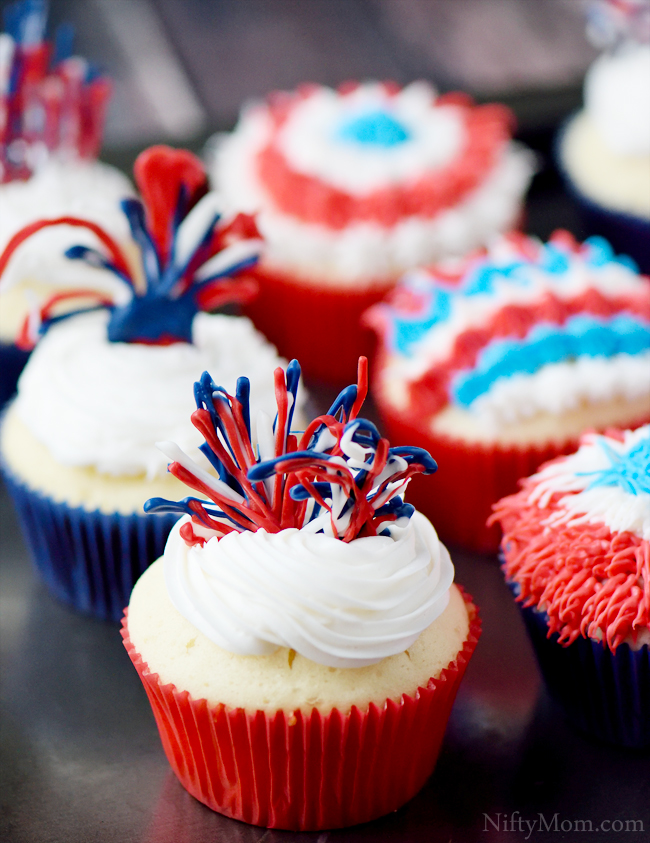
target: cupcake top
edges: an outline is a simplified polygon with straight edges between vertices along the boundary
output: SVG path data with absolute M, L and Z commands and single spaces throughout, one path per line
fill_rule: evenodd
M 149 500 L 145 510 L 186 513 L 170 536 L 164 557 L 165 580 L 171 601 L 180 614 L 220 648 L 239 655 L 266 655 L 285 647 L 317 663 L 334 667 L 362 667 L 407 649 L 446 608 L 453 579 L 452 562 L 429 522 L 401 499 L 410 475 L 434 472 L 436 465 L 427 452 L 416 448 L 390 448 L 371 422 L 357 417 L 368 386 L 365 359 L 360 360 L 359 384 L 343 390 L 326 415 L 314 419 L 302 434 L 290 434 L 300 371 L 296 361 L 275 373 L 276 422 L 261 413 L 257 420 L 257 445 L 252 445 L 248 380 L 241 378 L 234 396 L 215 384 L 207 372 L 195 386 L 196 411 L 191 420 L 206 440 L 201 449 L 217 474 L 205 471 L 171 442 L 159 444 L 172 462 L 168 470 L 200 495 L 176 503 L 160 499 Z
M 141 155 L 136 162 L 136 178 L 144 199 L 124 199 L 121 206 L 132 232 L 131 250 L 124 249 L 103 229 L 91 221 L 65 216 L 64 223 L 91 231 L 95 247 L 76 245 L 67 250 L 68 261 L 90 266 L 89 273 L 111 274 L 123 288 L 120 298 L 100 293 L 94 286 L 56 294 L 26 320 L 18 340 L 27 347 L 44 334 L 20 379 L 18 396 L 12 411 L 55 459 L 67 466 L 89 467 L 102 474 L 155 477 L 166 474 L 166 462 L 154 446 L 158 439 L 177 438 L 186 447 L 198 446 L 200 439 L 184 424 L 192 404 L 185 385 L 210 366 L 231 389 L 243 369 L 258 387 L 259 407 L 274 407 L 272 387 L 265 390 L 268 375 L 280 361 L 276 353 L 247 319 L 196 313 L 233 301 L 245 300 L 256 291 L 250 281 L 231 277 L 256 261 L 261 245 L 252 219 L 240 216 L 223 224 L 215 195 L 206 192 L 206 179 L 201 163 L 188 152 L 155 146 Z M 39 221 L 16 234 L 0 258 L 0 270 L 10 262 L 14 250 L 39 229 L 59 230 L 61 218 Z M 75 314 L 57 312 L 61 302 L 75 306 Z
M 650 367 L 650 280 L 638 274 L 629 258 L 615 256 L 606 241 L 594 237 L 580 245 L 566 232 L 556 231 L 547 244 L 519 234 L 507 235 L 462 262 L 451 262 L 409 273 L 387 301 L 372 308 L 367 317 L 382 340 L 381 382 L 394 392 L 395 402 L 417 407 L 419 412 L 433 416 L 450 405 L 471 414 L 481 426 L 492 430 L 539 413 L 559 415 L 585 402 L 603 402 L 620 396 L 633 400 L 650 392 L 647 374 Z
M 634 647 L 650 642 L 650 425 L 634 431 L 613 432 L 608 435 L 585 434 L 576 453 L 548 463 L 536 474 L 524 481 L 520 491 L 495 505 L 493 519 L 501 523 L 504 534 L 502 545 L 506 577 L 520 587 L 518 599 L 548 614 L 550 633 L 558 632 L 560 643 L 568 645 L 580 635 L 601 641 L 613 650 L 624 641 Z
M 233 134 L 219 142 L 212 175 L 225 200 L 237 209 L 259 212 L 259 226 L 269 243 L 266 263 L 329 281 L 389 281 L 406 268 L 445 254 L 463 253 L 513 222 L 533 168 L 528 154 L 511 146 L 512 115 L 499 105 L 475 106 L 466 95 L 440 95 L 423 81 L 401 88 L 391 83 L 348 83 L 337 90 L 309 84 L 292 93 L 281 92 L 245 109 Z

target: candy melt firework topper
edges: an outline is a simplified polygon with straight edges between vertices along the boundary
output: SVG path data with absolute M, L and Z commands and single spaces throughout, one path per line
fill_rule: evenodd
M 126 303 L 119 303 L 96 290 L 82 289 L 55 294 L 27 319 L 17 344 L 30 348 L 51 323 L 73 314 L 56 312 L 61 303 L 79 300 L 79 308 L 73 312 L 104 307 L 111 312 L 107 335 L 110 341 L 161 344 L 191 341 L 193 316 L 200 310 L 212 310 L 227 303 L 248 301 L 256 292 L 255 283 L 247 278 L 234 280 L 230 276 L 256 263 L 262 245 L 253 218 L 240 214 L 227 223 L 222 223 L 215 194 L 207 192 L 207 179 L 201 161 L 188 151 L 156 146 L 142 152 L 135 163 L 134 174 L 142 199 L 124 199 L 120 204 L 128 220 L 139 261 L 134 261 L 108 233 L 95 223 L 72 216 L 36 221 L 16 233 L 0 256 L 0 277 L 15 250 L 32 235 L 45 228 L 55 226 L 75 226 L 88 229 L 98 237 L 98 249 L 79 245 L 70 247 L 64 254 L 70 259 L 83 261 L 91 267 L 110 272 L 123 282 L 130 296 Z
M 501 521 L 504 532 L 503 546 L 506 576 L 520 585 L 519 599 L 527 606 L 534 606 L 547 614 L 549 619 L 549 635 L 558 632 L 560 644 L 569 645 L 580 636 L 601 640 L 613 651 L 625 640 L 634 647 L 640 634 L 650 628 L 650 425 L 635 430 L 607 435 L 585 434 L 576 454 L 550 462 L 537 474 L 527 479 L 518 493 L 502 500 L 496 505 L 493 519 Z
M 72 29 L 68 25 L 59 27 L 53 44 L 44 40 L 47 12 L 47 0 L 21 0 L 7 6 L 3 12 L 5 31 L 0 36 L 0 182 L 26 179 L 51 155 L 67 158 L 93 159 L 97 157 L 101 144 L 107 106 L 111 91 L 110 81 L 97 73 L 85 59 L 71 55 Z
M 626 41 L 634 41 L 638 43 L 650 44 L 650 0 L 592 0 L 587 7 L 587 35 L 590 41 L 598 48 L 615 47 Z
M 145 511 L 168 511 L 189 514 L 192 520 L 181 527 L 181 535 L 188 545 L 203 544 L 209 539 L 233 532 L 265 530 L 274 534 L 291 527 L 324 534 L 349 542 L 358 537 L 389 533 L 389 523 L 410 518 L 414 509 L 401 498 L 410 477 L 417 473 L 432 474 L 438 466 L 424 449 L 404 447 L 391 448 L 371 422 L 357 417 L 367 393 L 367 359 L 359 358 L 358 383 L 343 390 L 325 415 L 315 418 L 300 436 L 289 432 L 301 369 L 294 359 L 285 372 L 279 368 L 274 372 L 277 414 L 274 424 L 261 412 L 257 420 L 257 448 L 252 444 L 249 410 L 249 381 L 240 377 L 235 397 L 214 384 L 207 371 L 193 387 L 197 406 L 191 421 L 206 440 L 200 449 L 218 473 L 218 479 L 191 460 L 172 442 L 158 445 L 172 461 L 168 471 L 191 488 L 207 497 L 210 501 L 189 497 L 177 503 L 155 498 L 145 503 Z

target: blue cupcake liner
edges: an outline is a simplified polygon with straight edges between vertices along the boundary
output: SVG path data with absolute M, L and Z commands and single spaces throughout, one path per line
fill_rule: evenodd
M 574 201 L 581 215 L 584 226 L 588 234 L 597 234 L 605 237 L 618 254 L 626 254 L 633 258 L 642 273 L 650 274 L 650 221 L 642 217 L 604 207 L 583 193 L 577 186 L 564 166 L 561 153 L 563 138 L 572 119 L 571 116 L 559 131 L 555 142 L 555 159 L 558 170 L 562 178 L 567 192 Z
M 604 742 L 632 748 L 650 747 L 650 649 L 647 644 L 636 650 L 623 643 L 613 652 L 606 646 L 589 638 L 580 637 L 567 647 L 558 644 L 558 633 L 548 637 L 548 615 L 532 607 L 525 607 L 518 603 L 544 679 L 550 695 L 564 710 L 569 720 L 576 728 Z M 515 583 L 507 582 L 516 596 L 520 587 Z
M 13 502 L 31 558 L 38 573 L 55 596 L 76 610 L 100 619 L 119 622 L 136 581 L 149 565 L 162 555 L 168 535 L 178 518 L 177 514 L 107 514 L 57 502 L 23 484 L 8 467 L 5 461 L 1 459 L 0 467 Z
M 7 343 L 0 343 L 0 410 L 16 391 L 17 382 L 31 352 L 19 349 L 16 345 Z

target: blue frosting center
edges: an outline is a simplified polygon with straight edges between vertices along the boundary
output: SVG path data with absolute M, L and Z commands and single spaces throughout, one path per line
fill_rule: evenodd
M 592 476 L 593 480 L 589 484 L 588 489 L 600 486 L 618 486 L 633 495 L 650 494 L 650 432 L 643 440 L 635 445 L 626 453 L 618 453 L 602 437 L 599 442 L 610 463 L 608 467 L 592 472 L 579 473 L 582 476 Z
M 408 129 L 388 112 L 381 110 L 376 110 L 362 115 L 354 117 L 340 126 L 336 133 L 336 137 L 340 140 L 370 147 L 391 148 L 399 145 L 407 141 L 412 137 Z
M 569 318 L 564 325 L 544 324 L 535 326 L 525 338 L 493 341 L 482 350 L 473 369 L 459 373 L 452 383 L 451 396 L 455 403 L 467 407 L 481 395 L 486 393 L 497 380 L 519 374 L 533 374 L 545 365 L 574 359 L 579 356 L 600 357 L 611 357 L 619 353 L 639 354 L 650 348 L 650 324 L 622 312 L 608 321 L 584 315 Z

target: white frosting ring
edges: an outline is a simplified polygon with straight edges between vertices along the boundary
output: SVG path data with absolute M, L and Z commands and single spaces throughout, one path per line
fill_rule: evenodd
M 170 535 L 164 554 L 165 581 L 172 604 L 191 624 L 221 648 L 239 655 L 267 655 L 284 646 L 315 662 L 332 667 L 363 667 L 408 649 L 447 606 L 455 572 L 447 549 L 441 544 L 431 523 L 418 512 L 404 526 L 391 525 L 391 536 L 364 537 L 349 543 L 324 535 L 290 528 L 274 534 L 261 530 L 210 538 L 203 547 L 186 545 L 178 532 L 189 517 L 180 520 Z

